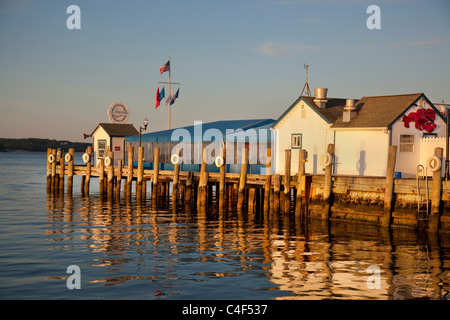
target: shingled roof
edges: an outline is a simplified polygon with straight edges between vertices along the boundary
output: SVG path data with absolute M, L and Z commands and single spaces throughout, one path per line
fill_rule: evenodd
M 342 115 L 335 121 L 331 128 L 359 128 L 382 127 L 386 127 L 394 122 L 414 103 L 421 97 L 424 96 L 423 93 L 417 93 L 413 94 L 365 97 L 361 98 L 355 105 L 357 113 L 349 122 L 343 122 Z
M 328 123 L 333 123 L 341 117 L 344 108 L 346 104 L 346 99 L 338 98 L 327 98 L 326 108 L 322 108 L 318 107 L 314 101 L 314 97 L 303 97 L 306 102 L 318 113 L 328 121 Z M 359 100 L 355 100 L 355 102 Z
M 313 110 L 327 122 L 330 124 L 334 123 L 338 118 L 342 116 L 343 110 L 346 104 L 346 99 L 336 98 L 327 98 L 327 103 L 325 108 L 319 108 L 314 101 L 314 97 L 299 96 L 294 102 L 273 124 L 272 127 L 273 129 L 301 100 L 305 101 Z
M 118 136 L 123 137 L 136 135 L 140 134 L 132 124 L 107 123 L 106 123 L 100 123 L 92 133 L 93 135 L 99 127 L 102 127 L 106 132 L 109 136 Z

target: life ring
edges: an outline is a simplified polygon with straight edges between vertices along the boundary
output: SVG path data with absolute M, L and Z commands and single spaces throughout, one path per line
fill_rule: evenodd
M 104 165 L 107 167 L 109 167 L 111 165 L 112 161 L 111 157 L 105 157 L 104 161 Z
M 215 159 L 215 165 L 220 168 L 221 167 L 225 166 L 224 165 L 224 158 L 221 156 L 217 156 Z
M 54 163 L 55 161 L 55 156 L 52 154 L 50 154 L 48 158 L 49 163 Z
M 72 162 L 72 155 L 69 153 L 68 152 L 65 156 L 65 160 L 68 164 L 71 160 Z
M 434 156 L 429 157 L 427 161 L 427 166 L 432 170 L 430 171 L 435 172 L 441 169 L 441 167 L 442 163 L 440 158 L 434 155 Z
M 171 160 L 172 164 L 174 164 L 175 165 L 180 163 L 180 158 L 178 154 L 174 154 L 171 156 Z
M 86 164 L 89 162 L 90 162 L 90 155 L 88 153 L 84 153 L 82 157 L 83 162 Z
M 327 167 L 331 165 L 332 163 L 333 158 L 332 155 L 328 152 L 326 152 L 322 154 L 320 159 L 321 163 L 324 167 Z

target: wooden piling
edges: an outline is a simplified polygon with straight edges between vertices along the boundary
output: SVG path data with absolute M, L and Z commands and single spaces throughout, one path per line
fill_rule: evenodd
M 395 167 L 397 148 L 397 146 L 389 146 L 388 155 L 388 159 L 386 177 L 386 184 L 384 198 L 384 207 L 383 214 L 381 218 L 381 225 L 385 227 L 389 227 L 391 223 L 392 217 L 392 213 L 394 190 Z
M 284 200 L 283 202 L 284 210 L 282 210 L 286 213 L 290 213 L 290 195 L 291 187 L 290 189 L 291 169 L 291 150 L 286 148 L 285 153 L 285 166 L 284 185 L 284 189 L 283 196 Z
M 437 147 L 439 148 L 435 148 L 434 155 L 440 159 L 441 165 L 439 170 L 433 172 L 433 176 L 432 177 L 433 181 L 432 192 L 431 210 L 429 218 L 428 229 L 431 232 L 437 232 L 439 229 L 440 215 L 441 209 L 442 187 L 442 172 L 444 164 L 443 161 L 443 148 Z
M 72 194 L 73 186 L 74 165 L 74 160 L 75 152 L 74 148 L 69 148 L 68 154 L 69 152 L 71 159 L 68 164 L 68 169 L 67 188 L 67 193 L 70 194 L 68 193 Z
M 55 193 L 58 193 L 59 189 L 59 175 L 56 169 L 61 160 L 61 150 L 59 147 L 57 150 L 56 148 L 56 153 L 55 170 L 55 174 L 53 184 L 54 182 L 54 186 L 53 186 Z
M 49 160 L 50 158 L 51 153 L 52 155 L 52 150 L 53 149 L 49 148 L 47 150 L 47 177 L 46 182 L 47 182 L 46 186 L 47 188 L 47 192 L 50 193 L 52 188 L 51 189 L 52 171 L 52 162 L 51 164 Z
M 271 157 L 271 148 L 268 148 L 267 150 L 266 171 L 264 189 L 264 212 L 269 212 L 270 210 L 270 192 L 272 176 L 271 173 L 271 162 L 272 164 Z
M 126 193 L 126 197 L 129 198 L 131 197 L 132 189 L 133 169 L 133 159 L 134 149 L 131 145 L 128 150 L 128 161 L 127 170 L 128 170 L 127 174 L 126 189 L 125 187 Z
M 99 178 L 99 193 L 101 198 L 103 198 L 104 194 L 104 185 L 105 181 L 104 176 L 104 158 L 105 157 L 101 158 L 98 164 L 98 168 Z
M 225 201 L 226 183 L 226 143 L 224 140 L 223 145 L 223 146 L 221 150 L 221 155 L 223 159 L 224 162 L 222 167 L 220 167 L 220 173 L 219 192 L 219 207 L 223 209 Z
M 81 195 L 84 196 L 85 194 L 85 188 L 86 174 L 85 174 L 81 176 L 81 180 L 80 187 Z
M 80 185 L 81 189 L 80 192 L 81 190 L 81 195 L 84 196 L 85 194 L 85 185 L 86 175 L 82 175 L 81 177 L 81 181 Z
M 53 157 L 53 161 L 51 164 L 51 189 L 53 193 L 55 190 L 56 171 L 56 149 L 52 149 L 51 152 L 51 153 Z
M 189 204 L 190 204 L 192 200 L 192 189 L 193 179 L 194 173 L 190 171 L 187 176 L 186 180 L 185 197 L 185 202 Z
M 64 191 L 64 183 L 65 169 L 65 165 L 64 150 L 61 150 L 60 155 L 60 162 L 59 160 L 60 167 L 58 185 L 59 183 L 58 189 L 59 187 L 59 192 L 63 193 Z M 69 192 L 68 193 L 69 195 Z
M 274 178 L 273 196 L 274 196 L 274 212 L 279 213 L 280 209 L 280 196 L 281 182 L 281 178 L 280 174 L 275 174 L 273 178 Z
M 254 188 L 250 188 L 248 191 L 248 211 L 249 213 L 253 213 L 255 211 L 256 203 L 256 189 Z
M 136 193 L 136 197 L 141 199 L 142 195 L 143 173 L 143 157 L 144 149 L 141 145 L 138 149 L 138 169 L 137 174 Z
M 306 154 L 306 150 L 300 148 L 299 153 L 297 180 L 297 185 L 296 187 L 297 189 L 295 205 L 295 214 L 296 216 L 300 216 L 304 210 L 302 210 L 302 202 L 303 200 L 302 193 L 304 190 L 304 180 L 305 170 Z
M 334 160 L 334 153 L 335 151 L 334 144 L 328 144 L 327 151 L 330 154 L 331 158 L 331 164 L 325 167 L 325 175 L 324 192 L 323 196 L 324 204 L 322 212 L 322 220 L 328 221 L 329 219 L 332 202 L 332 176 Z
M 158 182 L 159 176 L 159 155 L 160 149 L 157 147 L 155 147 L 154 150 L 154 166 L 153 173 L 152 192 L 152 198 L 156 200 L 158 195 L 158 189 L 157 191 L 159 180 Z
M 115 191 L 116 198 L 118 198 L 120 197 L 120 193 L 122 176 L 123 167 L 122 160 L 118 160 L 117 174 L 116 178 Z
M 228 192 L 228 210 L 231 211 L 233 210 L 234 204 L 235 199 L 234 194 L 237 185 L 236 184 L 232 184 L 227 188 Z
M 247 169 L 249 158 L 249 149 L 244 147 L 243 152 L 243 162 L 241 165 L 241 169 L 239 181 L 238 200 L 237 208 L 239 212 L 240 211 L 242 210 L 244 203 L 245 196 L 245 192 L 247 177 Z
M 108 198 L 111 198 L 113 194 L 114 186 L 114 162 L 113 151 L 109 151 L 108 153 L 108 157 L 112 160 L 111 161 L 110 165 L 106 167 L 107 177 L 107 190 Z
M 174 173 L 172 185 L 172 201 L 175 206 L 179 195 L 179 170 L 180 166 L 178 163 L 174 165 Z M 179 150 L 176 150 L 177 154 L 179 154 Z
M 84 191 L 88 196 L 90 188 L 91 169 L 91 161 L 90 157 L 92 152 L 92 147 L 90 146 L 88 146 L 86 150 L 86 152 L 89 156 L 89 162 L 86 163 L 86 170 L 85 187 Z
M 207 187 L 207 182 L 206 161 L 206 149 L 202 147 L 202 161 L 201 166 L 200 179 L 198 187 L 198 190 L 197 207 L 199 211 L 204 211 L 206 207 Z

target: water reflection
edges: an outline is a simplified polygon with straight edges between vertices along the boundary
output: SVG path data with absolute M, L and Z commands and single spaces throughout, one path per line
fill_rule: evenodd
M 120 286 L 123 297 L 182 299 L 410 299 L 448 299 L 450 287 L 450 239 L 448 235 L 435 235 L 400 229 L 387 230 L 378 226 L 308 220 L 271 213 L 242 213 L 212 208 L 198 214 L 189 206 L 156 206 L 149 201 L 103 201 L 94 197 L 73 197 L 66 195 L 48 195 L 46 234 L 52 251 L 68 251 L 70 255 L 88 265 L 83 274 L 90 288 L 97 291 L 99 296 L 109 299 L 111 291 L 99 289 L 109 286 Z M 369 272 L 371 266 L 379 267 L 379 288 L 369 288 L 368 281 L 377 275 Z

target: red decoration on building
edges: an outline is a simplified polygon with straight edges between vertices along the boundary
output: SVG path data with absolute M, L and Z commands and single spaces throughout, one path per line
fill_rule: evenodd
M 409 128 L 409 123 L 413 121 L 415 124 L 415 128 L 419 130 L 424 130 L 429 133 L 433 132 L 437 126 L 434 122 L 436 118 L 436 112 L 432 109 L 419 109 L 415 112 L 412 112 L 407 115 L 403 115 L 402 122 L 403 120 L 405 128 Z

